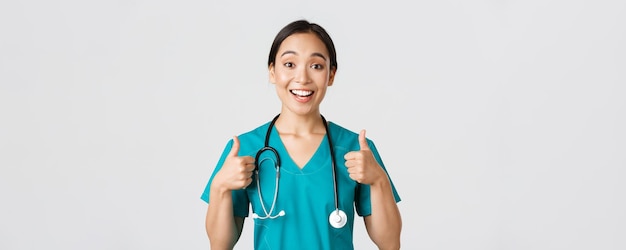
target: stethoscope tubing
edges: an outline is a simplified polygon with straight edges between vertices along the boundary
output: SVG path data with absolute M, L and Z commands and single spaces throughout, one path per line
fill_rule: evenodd
M 280 211 L 280 213 L 276 215 L 272 215 L 274 210 L 278 194 L 281 162 L 280 157 L 277 150 L 269 145 L 269 139 L 274 125 L 280 114 L 278 114 L 271 121 L 267 130 L 264 145 L 257 153 L 255 157 L 255 169 L 257 188 L 258 193 L 262 209 L 266 216 L 258 216 L 257 214 L 253 214 L 254 218 L 265 219 L 269 218 L 272 219 L 285 215 L 284 211 Z M 267 210 L 264 203 L 261 192 L 260 179 L 259 173 L 260 169 L 260 155 L 267 151 L 272 152 L 276 158 L 275 163 L 276 174 L 275 181 L 276 180 L 273 200 L 269 212 Z M 329 219 L 332 226 L 338 228 L 345 226 L 345 213 L 339 209 L 338 190 L 335 166 L 336 158 L 335 160 L 334 150 L 327 122 L 323 115 L 320 115 L 322 119 L 326 133 L 326 135 L 329 146 L 331 157 L 331 165 L 333 181 L 335 211 L 331 212 Z M 342 218 L 335 222 L 335 218 Z

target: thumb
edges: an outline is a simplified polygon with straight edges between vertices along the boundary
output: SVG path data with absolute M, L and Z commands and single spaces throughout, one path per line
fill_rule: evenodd
M 237 157 L 240 148 L 240 144 L 239 140 L 237 136 L 234 136 L 233 139 L 233 143 L 230 151 L 229 154 L 230 157 Z
M 359 138 L 358 138 L 361 151 L 362 150 L 368 150 L 370 149 L 366 139 L 366 130 L 364 129 L 360 131 Z

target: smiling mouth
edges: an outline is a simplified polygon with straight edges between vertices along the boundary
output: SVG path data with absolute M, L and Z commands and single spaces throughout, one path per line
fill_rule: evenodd
M 315 91 L 305 90 L 290 90 L 290 92 L 294 95 L 298 96 L 299 97 L 307 97 L 311 96 L 314 92 Z

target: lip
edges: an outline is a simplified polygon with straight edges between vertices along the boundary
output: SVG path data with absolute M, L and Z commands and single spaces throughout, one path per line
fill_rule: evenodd
M 313 95 L 315 94 L 315 91 L 306 89 L 292 89 L 288 91 L 290 92 L 290 93 L 297 102 L 304 103 L 308 102 L 313 99 Z M 304 92 L 309 92 L 311 93 L 305 96 L 296 94 L 296 93 L 300 93 L 302 94 Z
M 289 92 L 295 95 L 302 96 L 300 97 L 305 97 L 313 94 L 315 91 L 307 89 L 290 89 Z

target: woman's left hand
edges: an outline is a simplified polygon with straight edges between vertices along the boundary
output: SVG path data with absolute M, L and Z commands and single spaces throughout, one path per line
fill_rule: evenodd
M 360 147 L 360 151 L 352 151 L 345 154 L 344 157 L 346 161 L 345 166 L 347 167 L 350 178 L 359 183 L 371 185 L 384 178 L 386 178 L 386 174 L 382 168 L 378 163 L 368 145 L 365 134 L 366 130 L 361 130 L 358 138 Z

